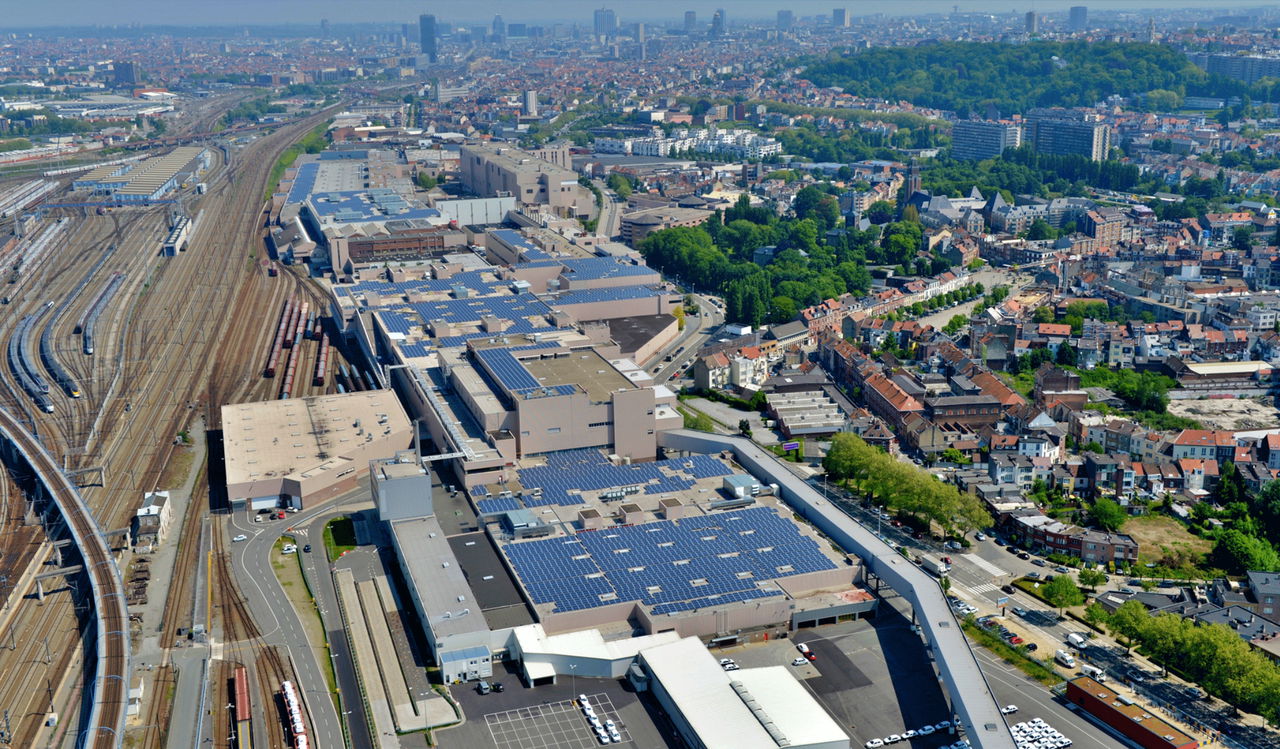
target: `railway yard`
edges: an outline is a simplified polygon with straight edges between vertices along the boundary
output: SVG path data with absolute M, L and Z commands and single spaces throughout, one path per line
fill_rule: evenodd
M 288 728 L 280 697 L 283 683 L 295 678 L 285 657 L 259 634 L 232 574 L 218 519 L 205 522 L 226 500 L 210 494 L 202 454 L 193 469 L 199 472 L 185 517 L 175 517 L 173 536 L 180 539 L 171 579 L 149 588 L 149 565 L 132 557 L 122 535 L 146 493 L 169 488 L 160 484 L 166 465 L 191 428 L 219 429 L 220 408 L 224 403 L 336 392 L 339 351 L 330 348 L 317 317 L 314 337 L 298 335 L 280 350 L 281 364 L 266 377 L 264 365 L 275 347 L 287 306 L 325 310 L 323 298 L 304 277 L 287 268 L 277 275 L 265 267 L 262 190 L 278 154 L 324 118 L 324 112 L 280 127 L 241 146 L 209 148 L 216 158 L 204 179 L 209 191 L 197 197 L 191 184 L 178 199 L 194 222 L 186 251 L 163 258 L 159 249 L 170 229 L 173 206 L 93 208 L 49 207 L 76 201 L 65 195 L 73 176 L 48 178 L 58 189 L 34 185 L 30 177 L 0 184 L 6 222 L 29 210 L 19 243 L 0 249 L 0 292 L 5 298 L 0 324 L 6 355 L 0 407 L 39 438 L 50 457 L 80 485 L 80 493 L 112 547 L 121 570 L 132 570 L 126 592 L 131 605 L 157 595 L 165 600 L 152 621 L 131 612 L 127 628 L 134 648 L 146 637 L 171 642 L 178 631 L 204 627 L 238 662 L 214 661 L 208 705 L 253 704 L 268 717 L 268 746 L 281 746 Z M 83 574 L 58 571 L 70 532 L 53 511 L 41 514 L 26 492 L 31 478 L 6 468 L 0 482 L 0 530 L 6 539 L 0 559 L 0 671 L 11 676 L 0 683 L 0 736 L 13 746 L 71 746 L 88 710 L 80 702 L 91 682 L 94 617 Z M 126 734 L 129 746 L 164 747 L 170 704 L 150 698 Z M 241 717 L 213 721 L 214 745 L 227 747 Z M 174 681 L 167 655 L 154 666 L 148 689 L 163 689 Z M 196 132 L 218 116 L 212 108 L 189 123 Z M 120 704 L 130 684 L 115 682 L 111 699 Z

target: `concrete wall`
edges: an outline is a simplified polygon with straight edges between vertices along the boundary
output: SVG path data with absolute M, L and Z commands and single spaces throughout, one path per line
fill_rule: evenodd
M 592 404 L 585 393 L 577 392 L 569 395 L 516 400 L 517 426 L 515 430 L 522 455 L 585 447 L 603 446 L 609 443 L 610 408 L 608 404 Z M 602 424 L 591 428 L 590 424 Z
M 614 450 L 616 454 L 638 460 L 647 460 L 656 457 L 655 401 L 653 389 L 644 388 L 613 393 L 612 426 Z

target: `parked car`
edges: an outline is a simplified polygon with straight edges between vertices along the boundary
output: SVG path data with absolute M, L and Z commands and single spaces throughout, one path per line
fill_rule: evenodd
M 1024 551 L 1017 554 L 1020 559 L 1027 560 L 1031 558 L 1030 554 Z
M 1053 567 L 1054 571 L 1060 574 L 1066 574 L 1070 573 L 1071 569 L 1061 565 Z
M 1027 610 L 1020 607 L 1015 607 L 1011 610 L 1014 614 L 1020 617 L 1026 618 L 1028 614 Z
M 481 695 L 485 695 L 489 694 L 492 690 L 491 685 L 486 681 L 483 680 L 478 683 L 476 688 L 478 693 Z
M 791 665 L 796 666 L 802 666 L 807 663 L 806 659 L 802 657 L 799 657 L 794 659 L 791 663 Z
M 985 541 L 987 537 L 984 533 L 978 532 L 974 534 L 977 541 Z
M 1033 559 L 1031 563 L 1036 566 L 1041 567 L 1048 567 L 1047 563 L 1041 559 Z
M 1001 714 L 1010 714 L 1014 713 L 1018 711 L 1018 706 L 1010 704 L 1001 708 Z

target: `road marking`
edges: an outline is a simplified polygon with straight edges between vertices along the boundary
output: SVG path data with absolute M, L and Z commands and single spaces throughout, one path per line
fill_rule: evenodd
M 981 594 L 998 592 L 1000 588 L 994 584 L 988 583 L 979 584 L 971 586 L 967 586 L 967 589 L 973 593 L 977 594 Z
M 1008 572 L 992 564 L 976 554 L 964 554 L 963 558 L 972 563 L 992 576 L 1001 577 L 1009 574 Z

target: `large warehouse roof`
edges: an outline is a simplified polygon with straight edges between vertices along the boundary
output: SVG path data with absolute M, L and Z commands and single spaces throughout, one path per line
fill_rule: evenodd
M 783 666 L 725 672 L 697 637 L 689 637 L 673 643 L 646 649 L 640 654 L 648 671 L 676 705 L 683 720 L 691 726 L 706 749 L 775 749 L 779 746 L 799 747 L 830 742 L 848 742 L 848 736 Z

